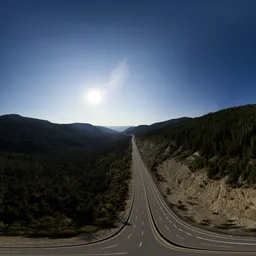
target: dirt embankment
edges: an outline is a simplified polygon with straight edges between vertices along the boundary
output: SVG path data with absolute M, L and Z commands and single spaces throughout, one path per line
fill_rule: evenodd
M 161 192 L 167 201 L 178 214 L 200 226 L 227 232 L 233 232 L 241 234 L 255 233 L 256 227 L 256 189 L 252 187 L 250 188 L 240 188 L 232 189 L 226 182 L 227 176 L 221 180 L 210 180 L 207 176 L 204 170 L 195 172 L 191 172 L 186 164 L 176 161 L 174 157 L 169 157 L 168 153 L 169 149 L 167 143 L 146 140 L 144 141 L 136 141 L 143 159 L 153 173 L 157 173 L 158 177 L 158 186 Z

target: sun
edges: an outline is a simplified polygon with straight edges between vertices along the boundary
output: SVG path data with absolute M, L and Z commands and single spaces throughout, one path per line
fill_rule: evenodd
M 93 89 L 89 91 L 86 96 L 86 100 L 90 103 L 93 104 L 97 104 L 101 101 L 102 97 L 101 92 L 99 90 Z

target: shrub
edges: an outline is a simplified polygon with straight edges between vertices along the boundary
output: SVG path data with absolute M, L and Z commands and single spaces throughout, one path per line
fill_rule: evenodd
M 183 211 L 187 211 L 188 210 L 186 206 L 182 204 L 181 204 L 177 206 L 178 209 Z
M 248 228 L 244 230 L 247 232 L 256 232 L 256 229 L 254 228 Z
M 58 238 L 71 237 L 78 235 L 78 231 L 77 231 L 73 229 L 66 229 L 58 231 L 54 234 L 54 237 Z
M 114 219 L 111 217 L 106 217 L 102 218 L 99 218 L 95 220 L 95 225 L 96 225 L 108 228 L 113 228 L 114 226 Z
M 22 231 L 14 230 L 10 230 L 12 231 L 8 231 L 7 234 L 9 236 L 20 236 L 24 234 L 24 232 Z
M 78 229 L 77 230 L 78 233 L 94 233 L 99 230 L 99 227 L 90 225 L 86 226 L 85 226 Z

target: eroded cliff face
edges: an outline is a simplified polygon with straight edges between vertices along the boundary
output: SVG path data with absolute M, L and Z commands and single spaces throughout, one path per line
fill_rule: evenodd
M 170 149 L 168 144 L 162 140 L 147 139 L 143 140 L 137 139 L 137 144 L 145 163 L 156 178 L 160 190 L 167 201 L 176 212 L 182 216 L 196 223 L 206 227 L 210 227 L 221 230 L 234 230 L 242 232 L 252 231 L 256 226 L 256 191 L 255 187 L 243 188 L 244 187 L 232 189 L 226 182 L 227 176 L 220 180 L 212 180 L 207 177 L 206 171 L 202 170 L 191 173 L 186 163 L 194 156 L 190 156 L 181 163 L 169 154 Z M 199 155 L 196 151 L 194 154 Z

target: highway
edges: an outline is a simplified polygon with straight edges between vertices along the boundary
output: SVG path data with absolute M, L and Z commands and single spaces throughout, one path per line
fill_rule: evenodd
M 14 249 L 8 248 L 4 248 L 0 249 L 0 255 L 52 255 L 103 256 L 114 255 L 112 256 L 125 255 L 140 255 L 144 256 L 153 255 L 161 256 L 170 255 L 224 255 L 229 254 L 250 255 L 254 255 L 256 250 L 256 240 L 252 238 L 234 237 L 216 234 L 193 227 L 185 223 L 176 216 L 167 206 L 160 194 L 151 176 L 141 158 L 135 143 L 135 139 L 133 136 L 132 141 L 133 148 L 132 159 L 132 165 L 134 185 L 133 200 L 132 208 L 128 223 L 118 234 L 104 241 L 92 244 L 51 248 L 18 248 Z

